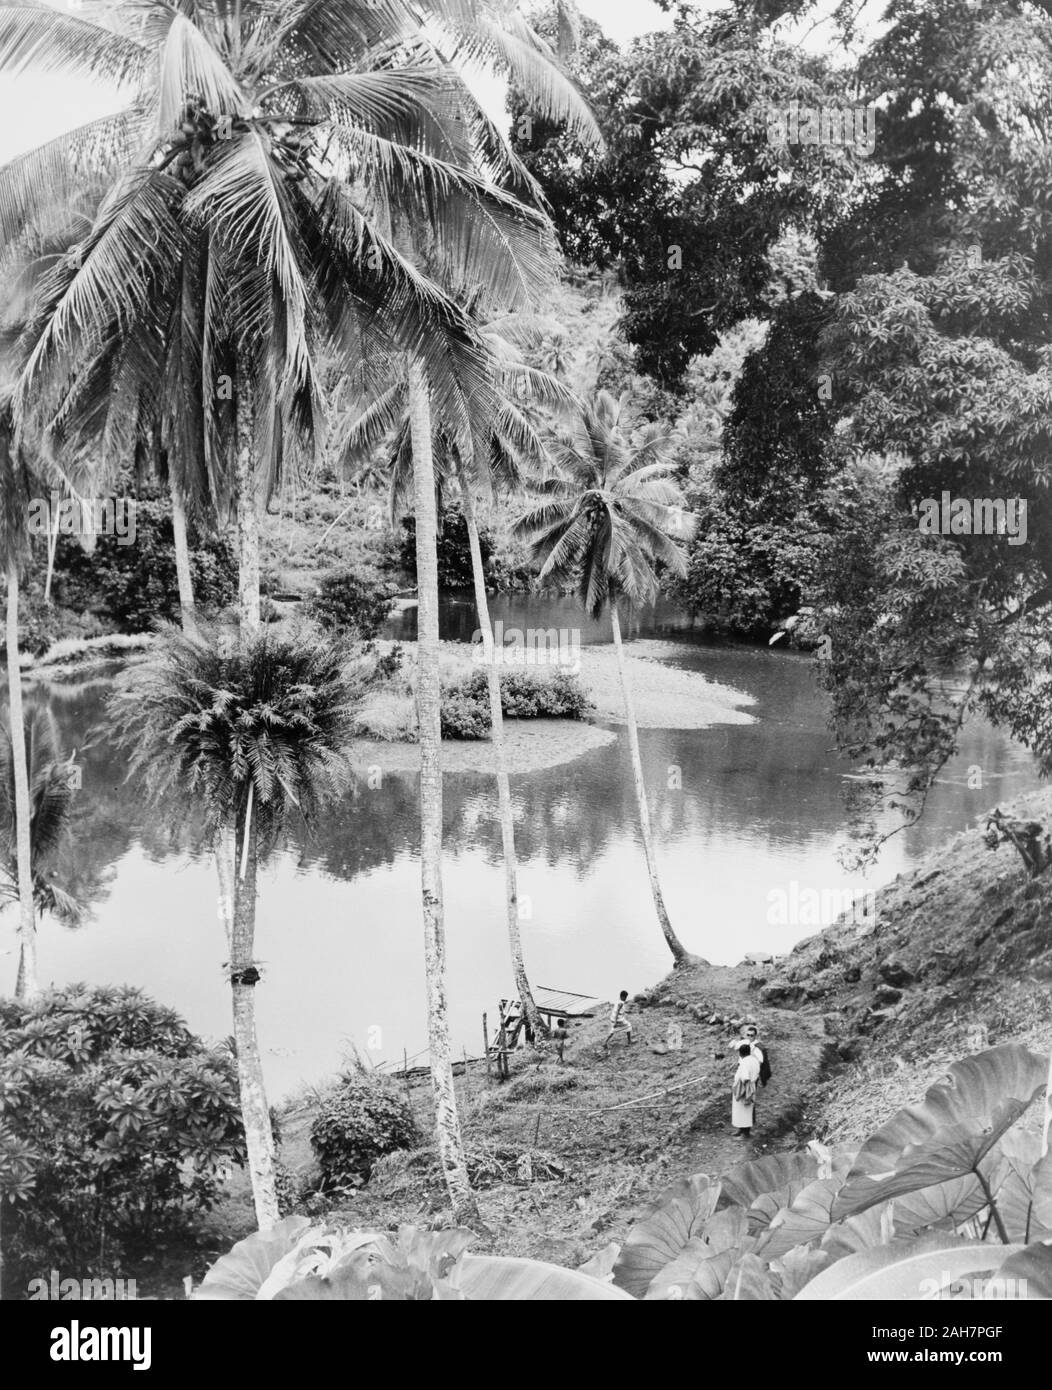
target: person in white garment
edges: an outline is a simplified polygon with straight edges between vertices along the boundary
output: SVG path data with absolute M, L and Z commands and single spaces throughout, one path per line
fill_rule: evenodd
M 760 1073 L 760 1063 L 748 1042 L 742 1042 L 739 1047 L 739 1060 L 732 1086 L 732 1125 L 743 1139 L 749 1139 L 755 1120 L 756 1091 Z

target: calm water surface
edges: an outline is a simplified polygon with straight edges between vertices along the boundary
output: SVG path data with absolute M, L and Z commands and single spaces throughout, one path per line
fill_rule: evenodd
M 786 950 L 816 929 L 808 920 L 785 926 L 769 923 L 771 890 L 869 889 L 887 881 L 996 802 L 1038 785 L 1030 755 L 983 723 L 966 730 L 961 753 L 936 786 L 922 822 L 890 841 L 869 880 L 845 874 L 835 856 L 848 830 L 872 815 L 871 792 L 835 757 L 809 659 L 795 653 L 704 644 L 676 610 L 660 604 L 625 635 L 675 641 L 674 663 L 751 694 L 755 723 L 696 731 L 642 730 L 640 737 L 666 901 L 676 929 L 688 948 L 715 962 L 736 963 L 748 949 Z M 373 1060 L 415 1055 L 426 1043 L 415 774 L 385 773 L 381 789 L 368 789 L 364 769 L 355 792 L 315 837 L 278 856 L 261 873 L 257 942 L 265 976 L 258 993 L 258 1020 L 268 1079 L 276 1096 L 333 1071 L 350 1041 Z M 133 982 L 181 1012 L 196 1030 L 215 1037 L 231 1031 L 214 866 L 186 831 L 176 835 L 150 810 L 101 735 L 85 750 L 90 730 L 101 725 L 108 681 L 94 679 L 29 695 L 52 704 L 67 749 L 82 749 L 83 790 L 65 884 L 92 905 L 91 919 L 76 932 L 42 922 L 39 957 L 44 981 Z M 647 986 L 665 974 L 671 962 L 655 921 L 638 833 L 627 748 L 621 732 L 616 742 L 556 768 L 512 778 L 527 963 L 534 983 L 606 997 Z M 484 775 L 446 774 L 444 867 L 451 1021 L 456 1047 L 479 1053 L 482 1013 L 512 991 L 503 917 L 503 879 L 495 789 Z M 577 628 L 584 643 L 609 640 L 609 628 L 584 621 L 572 601 L 518 597 L 494 601 L 493 614 L 508 626 Z M 444 636 L 467 641 L 476 625 L 471 601 L 452 598 L 444 603 Z M 12 949 L 15 913 L 0 917 L 0 951 Z M 391 635 L 412 637 L 416 617 L 410 609 L 392 626 Z M 967 768 L 982 767 L 983 790 L 967 789 Z M 0 968 L 13 976 L 15 956 L 0 954 Z

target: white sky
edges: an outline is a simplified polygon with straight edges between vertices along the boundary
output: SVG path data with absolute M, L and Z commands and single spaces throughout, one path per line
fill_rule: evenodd
M 81 124 L 120 109 L 120 94 L 112 87 L 78 77 L 28 74 L 15 77 L 0 74 L 0 164 Z M 621 45 L 642 33 L 671 27 L 672 19 L 649 0 L 578 0 L 580 10 L 601 24 L 607 34 Z M 501 81 L 480 77 L 471 81 L 476 94 L 490 113 L 504 124 L 504 85 Z M 806 40 L 806 47 L 822 48 L 824 25 Z M 703 0 L 697 8 L 707 10 L 720 7 L 717 0 Z M 868 0 L 867 10 L 883 7 L 883 0 Z M 48 0 L 57 8 L 65 8 L 72 0 Z M 833 9 L 832 0 L 821 8 Z

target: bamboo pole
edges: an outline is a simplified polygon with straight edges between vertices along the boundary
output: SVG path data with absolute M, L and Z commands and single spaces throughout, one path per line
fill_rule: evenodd
M 482 1023 L 484 1047 L 484 1054 L 486 1062 L 487 1076 L 491 1078 L 492 1073 L 488 1038 L 487 1017 L 486 1011 L 482 1014 Z

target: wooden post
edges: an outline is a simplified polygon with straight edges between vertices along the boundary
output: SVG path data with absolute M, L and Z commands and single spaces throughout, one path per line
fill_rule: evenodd
M 543 1113 L 543 1110 L 538 1109 L 533 1142 L 533 1147 L 536 1148 L 538 1144 L 540 1130 Z
M 468 1061 L 466 1051 L 466 1047 L 462 1047 L 462 1051 L 464 1074 L 464 1093 L 465 1101 L 470 1098 L 470 1088 L 468 1068 Z
M 403 1048 L 403 1057 L 404 1061 L 403 1066 L 404 1082 L 406 1094 L 407 1105 L 411 1106 L 411 1096 L 408 1072 L 408 1066 L 407 1049 Z
M 484 1055 L 486 1060 L 487 1074 L 488 1078 L 492 1075 L 490 1054 L 488 1038 L 487 1017 L 487 1013 L 483 1011 L 482 1022 L 484 1046 Z

